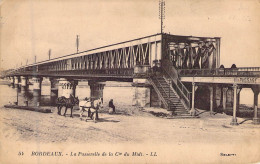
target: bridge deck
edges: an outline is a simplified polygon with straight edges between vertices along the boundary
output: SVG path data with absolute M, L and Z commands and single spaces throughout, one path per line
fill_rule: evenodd
M 44 71 L 34 72 L 33 75 L 31 71 L 12 72 L 14 73 L 10 74 L 8 75 L 10 76 L 31 76 L 50 77 L 62 77 L 67 78 L 88 79 L 96 79 L 103 80 L 124 81 L 132 81 L 134 72 L 134 69 L 130 68 L 124 68 L 119 69 L 110 69 L 90 70 L 83 70 L 85 71 L 80 70 L 60 71 Z
M 255 84 L 260 85 L 260 67 L 244 67 L 240 68 L 236 68 L 210 69 L 184 69 L 178 70 L 179 72 L 181 81 L 186 82 L 208 83 L 218 83 L 235 84 L 233 83 L 240 84 Z

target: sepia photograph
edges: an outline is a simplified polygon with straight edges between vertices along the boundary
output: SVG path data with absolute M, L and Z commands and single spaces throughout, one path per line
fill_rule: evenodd
M 260 163 L 260 100 L 259 96 L 260 86 L 260 0 L 0 0 L 0 164 L 25 164 L 120 163 L 124 164 L 133 163 L 199 163 Z

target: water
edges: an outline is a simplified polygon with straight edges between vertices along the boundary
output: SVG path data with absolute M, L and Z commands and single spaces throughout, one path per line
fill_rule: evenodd
M 0 85 L 0 95 L 1 105 L 17 102 L 17 94 L 18 96 L 18 105 L 26 105 L 26 101 L 28 101 L 28 105 L 31 106 L 36 106 L 38 101 L 40 106 L 53 106 L 55 105 L 55 101 L 57 98 L 58 93 L 52 93 L 51 95 L 45 96 L 39 94 L 39 92 L 33 90 L 31 86 L 28 87 L 28 89 L 24 89 L 20 87 L 15 87 L 11 85 Z M 103 95 L 104 105 L 108 105 L 108 103 L 110 99 L 114 99 L 114 103 L 120 105 L 131 106 L 132 104 L 132 98 L 134 90 L 134 88 L 132 87 L 117 87 L 105 86 L 103 91 Z M 82 100 L 86 97 L 90 97 L 90 87 L 87 85 L 80 85 L 82 86 L 77 86 L 76 91 L 76 97 L 77 95 L 80 100 Z
M 28 89 L 18 88 L 14 88 L 13 86 L 9 85 L 0 85 L 0 104 L 3 105 L 15 102 L 17 101 L 17 93 L 18 95 L 18 105 L 26 105 L 25 101 L 28 101 L 28 105 L 33 106 L 37 105 L 37 102 L 39 102 L 41 106 L 51 106 L 55 105 L 55 101 L 57 98 L 57 93 L 55 94 L 51 94 L 51 96 L 39 96 L 39 93 L 34 91 L 30 85 Z M 103 92 L 104 105 L 108 105 L 109 99 L 113 99 L 115 104 L 117 105 L 124 106 L 131 106 L 132 104 L 132 97 L 134 92 L 134 88 L 132 87 L 119 87 L 105 86 Z M 240 104 L 246 104 L 249 106 L 253 106 L 253 94 L 252 90 L 247 88 L 243 88 L 240 94 Z M 84 99 L 86 97 L 90 97 L 90 87 L 87 85 L 81 85 L 76 87 L 76 96 L 78 96 L 80 100 Z M 258 98 L 258 102 L 260 102 L 260 95 Z

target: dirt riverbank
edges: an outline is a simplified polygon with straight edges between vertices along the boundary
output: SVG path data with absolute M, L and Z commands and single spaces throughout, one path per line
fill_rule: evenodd
M 73 118 L 69 118 L 70 110 L 67 117 L 57 115 L 56 108 L 52 108 L 53 112 L 48 114 L 23 110 L 13 109 L 8 109 L 0 107 L 1 139 L 1 144 L 5 145 L 4 141 L 33 145 L 36 144 L 41 150 L 42 145 L 66 145 L 70 143 L 69 145 L 79 144 L 80 145 L 87 145 L 87 147 L 93 147 L 93 145 L 111 145 L 102 149 L 112 148 L 115 145 L 124 146 L 124 150 L 127 149 L 127 145 L 146 145 L 145 148 L 152 146 L 157 145 L 154 149 L 162 155 L 166 147 L 170 148 L 165 155 L 168 155 L 168 151 L 178 153 L 182 149 L 186 151 L 196 149 L 196 157 L 201 149 L 205 154 L 210 153 L 202 149 L 206 149 L 208 145 L 215 146 L 208 148 L 212 151 L 217 151 L 216 157 L 221 151 L 226 152 L 235 153 L 243 155 L 241 146 L 250 145 L 250 150 L 254 151 L 246 153 L 257 153 L 256 149 L 259 153 L 259 146 L 258 146 L 260 134 L 260 125 L 253 125 L 251 120 L 238 118 L 239 126 L 230 126 L 231 116 L 223 114 L 218 114 L 210 116 L 208 111 L 201 111 L 200 118 L 192 119 L 169 119 L 158 117 L 134 107 L 125 107 L 122 111 L 118 110 L 118 114 L 113 115 L 109 115 L 106 108 L 99 115 L 100 119 L 96 124 L 88 118 L 86 122 L 79 119 L 78 111 L 75 109 Z M 218 149 L 214 147 L 221 145 L 229 145 Z M 143 146 L 136 150 L 144 149 Z M 232 146 L 239 146 L 239 149 L 236 148 Z M 175 147 L 180 147 L 177 149 L 171 149 Z M 159 148 L 164 144 L 164 148 Z M 200 145 L 199 147 L 193 145 Z

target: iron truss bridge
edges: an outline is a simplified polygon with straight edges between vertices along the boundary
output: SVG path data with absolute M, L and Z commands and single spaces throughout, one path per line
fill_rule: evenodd
M 42 76 L 55 77 L 88 78 L 106 78 L 106 80 L 112 79 L 113 80 L 132 81 L 134 72 L 134 65 L 151 65 L 151 56 L 155 56 L 160 52 L 162 36 L 160 33 L 153 35 L 128 41 L 110 45 L 89 50 L 82 52 L 61 57 L 25 66 L 19 68 L 15 70 L 6 71 L 3 76 Z

